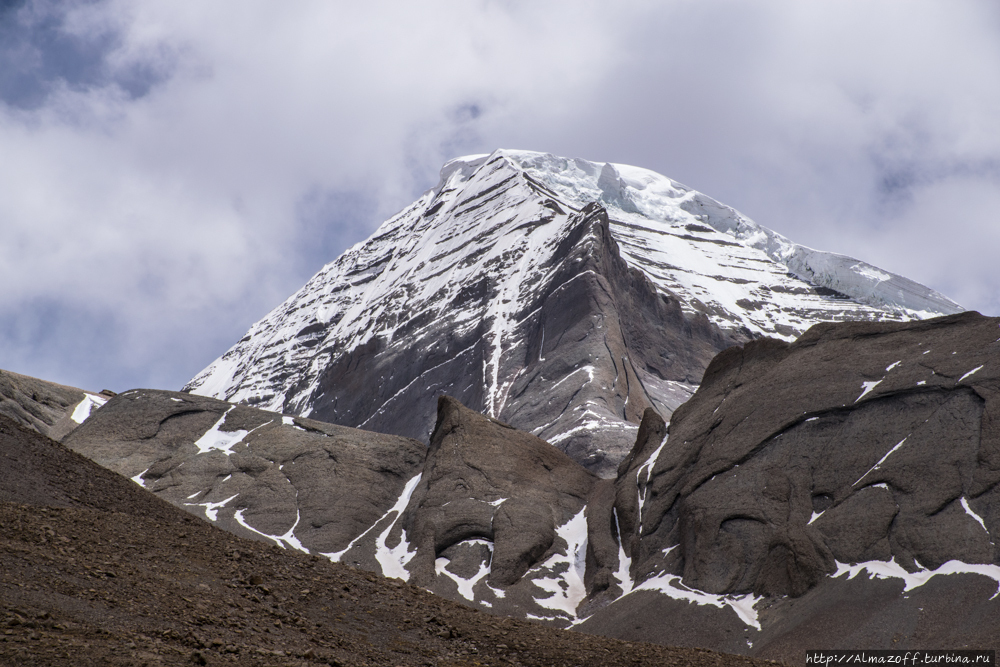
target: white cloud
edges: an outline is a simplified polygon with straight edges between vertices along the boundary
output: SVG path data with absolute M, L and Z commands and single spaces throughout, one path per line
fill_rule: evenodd
M 712 2 L 625 3 L 565 2 L 186 3 L 109 1 L 96 3 L 31 3 L 7 21 L 25 36 L 18 49 L 0 55 L 45 82 L 39 104 L 0 106 L 0 280 L 0 315 L 19 324 L 0 331 L 0 366 L 85 386 L 180 385 L 338 253 L 433 183 L 440 164 L 455 155 L 511 147 L 636 164 L 660 171 L 720 199 L 800 242 L 861 257 L 930 284 L 972 307 L 1000 313 L 992 288 L 997 276 L 982 239 L 995 239 L 1000 133 L 994 131 L 1000 108 L 1000 11 L 992 2 Z M 59 53 L 43 51 L 50 42 L 89 56 L 94 71 L 60 71 Z M 60 40 L 34 40 L 40 18 L 65 11 Z M 93 341 L 69 354 L 65 340 Z

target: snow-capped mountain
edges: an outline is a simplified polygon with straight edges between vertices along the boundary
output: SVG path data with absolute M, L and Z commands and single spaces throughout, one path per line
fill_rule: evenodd
M 331 422 L 426 440 L 435 422 L 436 396 L 446 392 L 471 407 L 542 437 L 601 475 L 608 477 L 631 447 L 643 409 L 653 407 L 665 417 L 692 394 L 713 354 L 734 343 L 764 335 L 791 340 L 817 322 L 848 320 L 903 320 L 959 312 L 961 307 L 932 290 L 860 261 L 799 246 L 714 200 L 647 169 L 501 149 L 492 154 L 455 159 L 443 166 L 440 183 L 322 270 L 299 291 L 261 320 L 232 348 L 192 380 L 184 391 Z

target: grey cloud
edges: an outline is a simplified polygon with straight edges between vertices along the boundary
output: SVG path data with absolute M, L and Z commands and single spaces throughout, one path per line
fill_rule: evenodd
M 641 23 L 628 45 L 630 67 L 620 69 L 601 84 L 601 101 L 581 109 L 579 117 L 533 128 L 539 144 L 547 142 L 554 152 L 572 150 L 582 127 L 590 127 L 588 154 L 656 169 L 741 209 L 744 213 L 802 243 L 879 262 L 949 293 L 964 280 L 981 285 L 985 275 L 965 272 L 972 264 L 949 262 L 949 280 L 942 281 L 937 266 L 945 256 L 966 254 L 968 239 L 989 235 L 997 220 L 987 196 L 970 201 L 963 214 L 963 234 L 948 225 L 929 226 L 922 211 L 938 183 L 973 188 L 991 173 L 1000 151 L 994 124 L 1000 110 L 1000 45 L 996 5 L 968 2 L 959 7 L 928 3 L 847 3 L 679 4 Z M 989 290 L 962 290 L 966 296 L 980 295 L 966 305 L 998 313 L 996 301 L 981 299 Z M 879 230 L 886 249 L 876 252 L 869 242 L 871 230 Z
M 114 86 L 132 100 L 148 94 L 152 87 L 168 78 L 163 59 L 147 58 L 125 62 L 114 62 L 111 55 L 122 48 L 121 37 L 111 26 L 83 29 L 73 25 L 71 18 L 75 13 L 92 11 L 102 4 L 96 1 L 54 2 L 36 0 L 27 2 L 14 2 L 0 8 L 0 101 L 14 107 L 26 110 L 38 109 L 50 99 L 53 93 L 63 87 L 76 90 Z
M 800 243 L 852 255 L 929 284 L 970 307 L 1000 314 L 992 249 L 997 247 L 997 165 L 1000 161 L 1000 7 L 988 0 L 961 3 L 829 1 L 611 3 L 567 2 L 181 3 L 162 0 L 52 3 L 35 0 L 0 13 L 0 73 L 0 110 L 0 278 L 8 288 L 0 297 L 0 367 L 94 388 L 140 385 L 176 388 L 220 354 L 254 322 L 305 282 L 318 268 L 434 184 L 442 162 L 458 155 L 519 147 L 648 167 L 701 190 Z

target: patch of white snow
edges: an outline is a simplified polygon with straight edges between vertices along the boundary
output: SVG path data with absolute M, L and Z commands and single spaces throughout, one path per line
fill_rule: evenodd
M 646 580 L 634 588 L 633 592 L 643 590 L 650 590 L 662 593 L 674 599 L 683 600 L 697 604 L 714 606 L 720 608 L 730 607 L 745 624 L 760 631 L 761 627 L 754 606 L 763 598 L 749 594 L 741 596 L 721 595 L 707 593 L 690 588 L 683 584 L 680 576 L 668 574 L 662 574 Z
M 93 409 L 101 407 L 107 402 L 107 398 L 93 394 L 85 393 L 85 397 L 75 408 L 70 418 L 76 423 L 81 424 L 88 419 Z
M 392 522 L 380 535 L 376 540 L 376 558 L 382 567 L 383 575 L 408 581 L 410 575 L 405 566 L 417 552 L 410 552 L 405 530 L 402 531 L 400 542 L 393 548 L 386 547 L 386 541 L 391 531 L 409 502 L 413 492 L 421 478 L 422 472 L 407 482 L 402 493 L 396 503 L 386 515 L 396 511 L 396 516 Z
M 130 479 L 141 487 L 145 488 L 145 484 L 142 478 L 145 473 L 151 468 L 147 467 L 144 471 L 130 478 Z
M 978 371 L 982 369 L 985 365 L 980 365 L 963 375 L 957 382 L 961 382 Z
M 866 382 L 868 381 L 862 383 L 862 392 L 859 396 L 854 402 L 855 403 L 859 402 L 862 398 L 870 392 L 885 379 L 880 379 L 882 380 L 871 382 Z
M 217 515 L 218 509 L 224 506 L 240 494 L 234 494 L 234 495 L 222 501 L 214 503 L 213 502 L 199 503 L 184 503 L 188 506 L 200 506 L 205 508 L 206 517 L 213 522 L 217 520 Z
M 668 435 L 665 435 L 661 443 L 658 447 L 647 459 L 641 467 L 637 470 L 636 477 L 637 488 L 643 484 L 639 481 L 645 469 L 646 474 L 644 484 L 648 485 L 652 474 L 652 470 L 660 454 L 667 443 Z M 643 493 L 639 493 L 638 499 L 639 511 L 639 523 L 641 528 L 642 518 L 642 514 L 646 493 L 644 488 Z
M 254 528 L 247 523 L 243 517 L 244 509 L 240 509 L 233 515 L 238 524 L 250 531 L 275 542 L 278 547 L 286 548 L 286 544 L 306 553 L 310 552 L 305 548 L 295 536 L 294 532 L 300 520 L 300 515 L 298 509 L 295 522 L 289 530 L 283 535 L 272 535 L 266 534 Z
M 494 546 L 492 542 L 482 539 L 466 540 L 461 543 L 474 544 L 484 544 L 489 547 L 490 555 L 489 559 L 481 563 L 479 571 L 474 575 L 467 579 L 460 576 L 448 570 L 447 567 L 450 562 L 447 558 L 440 557 L 435 560 L 435 570 L 438 575 L 445 575 L 454 581 L 457 585 L 459 594 L 470 601 L 474 601 L 474 588 L 478 582 L 490 573 L 491 569 L 491 563 Z
M 236 406 L 233 406 L 227 410 L 217 422 L 194 443 L 198 448 L 200 454 L 207 453 L 215 450 L 224 452 L 228 456 L 233 455 L 232 448 L 241 441 L 250 432 L 245 430 L 229 431 L 224 431 L 220 430 L 227 416 Z
M 984 520 L 977 514 L 971 509 L 964 495 L 961 499 L 961 503 L 966 513 L 973 518 L 980 524 L 984 531 L 989 532 L 985 525 Z
M 565 554 L 556 553 L 533 570 L 547 570 L 553 574 L 531 579 L 536 586 L 549 594 L 543 597 L 536 597 L 534 601 L 542 607 L 565 614 L 571 619 L 576 618 L 576 608 L 586 595 L 584 580 L 588 537 L 585 511 L 585 507 L 568 522 L 556 530 L 557 538 L 561 537 L 567 545 Z
M 618 537 L 619 547 L 619 551 L 618 558 L 619 562 L 617 571 L 613 573 L 615 578 L 617 579 L 623 595 L 628 594 L 632 590 L 634 583 L 632 580 L 630 571 L 631 565 L 631 558 L 626 555 L 623 545 L 624 541 L 620 528 L 619 520 L 617 514 L 617 508 L 613 508 L 613 513 L 615 521 L 616 532 Z
M 897 578 L 902 580 L 905 584 L 904 593 L 923 585 L 933 577 L 938 575 L 957 574 L 979 574 L 990 578 L 998 583 L 998 589 L 990 599 L 995 599 L 1000 593 L 1000 566 L 981 564 L 968 564 L 955 560 L 950 560 L 934 570 L 922 568 L 916 572 L 908 572 L 893 560 L 887 561 L 870 561 L 853 565 L 837 562 L 837 570 L 831 577 L 836 578 L 848 573 L 848 580 L 852 579 L 863 571 L 867 571 L 869 578 L 873 577 L 881 579 Z
M 885 454 L 879 461 L 855 482 L 853 486 L 857 486 L 867 475 L 874 471 L 879 469 L 882 463 L 893 453 L 903 445 L 909 436 L 904 438 Z

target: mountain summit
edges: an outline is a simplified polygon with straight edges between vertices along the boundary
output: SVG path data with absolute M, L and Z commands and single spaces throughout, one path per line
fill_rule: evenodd
M 962 311 L 961 307 L 933 290 L 860 261 L 799 246 L 715 200 L 656 173 L 636 167 L 500 149 L 492 154 L 458 158 L 443 166 L 440 183 L 314 276 L 305 286 L 252 327 L 238 343 L 188 383 L 184 391 L 349 426 L 427 440 L 435 422 L 438 394 L 451 394 L 467 406 L 539 436 L 601 476 L 610 477 L 633 445 L 643 411 L 650 406 L 666 418 L 695 391 L 710 360 L 723 348 L 763 336 L 792 340 L 818 321 L 919 319 Z

